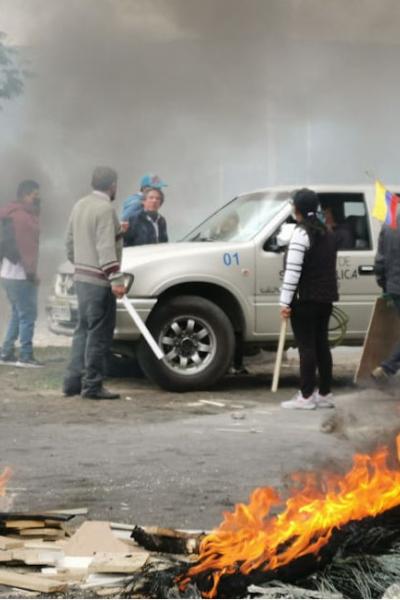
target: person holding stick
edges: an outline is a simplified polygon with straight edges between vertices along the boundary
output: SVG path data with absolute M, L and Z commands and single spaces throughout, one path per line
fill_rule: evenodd
M 69 362 L 63 384 L 64 395 L 71 396 L 80 394 L 83 398 L 97 400 L 110 400 L 117 399 L 121 396 L 104 388 L 103 383 L 105 375 L 105 361 L 111 347 L 116 316 L 116 299 L 123 297 L 126 291 L 123 274 L 119 271 L 122 252 L 122 234 L 117 216 L 112 206 L 117 191 L 117 174 L 113 168 L 99 165 L 93 172 L 91 193 L 78 201 L 74 206 L 68 223 L 66 245 L 68 259 L 74 264 L 74 276 L 78 305 L 78 322 L 74 334 Z
M 295 229 L 289 245 L 285 263 L 285 268 L 280 300 L 282 319 L 290 319 L 292 328 L 299 351 L 300 359 L 300 389 L 293 399 L 281 403 L 282 407 L 288 409 L 301 409 L 330 408 L 334 407 L 333 398 L 331 391 L 332 371 L 332 358 L 328 338 L 328 325 L 332 310 L 332 303 L 338 300 L 338 294 L 336 268 L 336 244 L 334 236 L 317 216 L 319 201 L 317 194 L 310 189 L 304 188 L 295 192 L 293 199 L 295 217 L 298 224 Z M 319 375 L 319 386 L 316 390 L 317 379 L 316 374 L 317 368 Z

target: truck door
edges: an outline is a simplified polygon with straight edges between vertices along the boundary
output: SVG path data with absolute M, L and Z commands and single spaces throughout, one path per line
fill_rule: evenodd
M 256 277 L 255 296 L 256 334 L 262 336 L 263 339 L 274 341 L 279 334 L 280 328 L 279 301 L 280 289 L 283 277 L 284 253 L 288 244 L 295 225 L 289 207 L 273 233 L 261 241 L 256 248 Z
M 333 206 L 337 221 L 334 228 L 335 234 L 344 247 L 338 249 L 337 262 L 337 271 L 340 299 L 337 305 L 348 315 L 347 336 L 354 341 L 362 341 L 367 329 L 373 304 L 379 291 L 374 274 L 374 261 L 376 249 L 372 234 L 371 220 L 364 193 L 318 193 L 324 213 Z M 289 213 L 273 234 L 256 249 L 256 287 L 255 291 L 256 333 L 264 339 L 276 339 L 280 329 L 279 308 L 279 296 L 283 273 L 284 247 L 278 242 L 283 229 L 294 224 Z M 283 236 L 282 245 L 285 237 L 290 238 L 287 231 Z
M 372 306 L 379 292 L 374 275 L 374 262 L 376 250 L 372 234 L 371 219 L 364 193 L 319 193 L 322 209 L 326 213 L 326 207 L 333 206 L 339 221 L 334 229 L 338 234 L 337 274 L 340 299 L 338 305 L 348 315 L 347 335 L 352 338 L 362 340 L 368 327 Z M 340 236 L 341 231 L 346 233 L 346 237 Z M 341 241 L 345 248 L 339 247 Z M 350 245 L 349 240 L 348 234 L 350 234 Z

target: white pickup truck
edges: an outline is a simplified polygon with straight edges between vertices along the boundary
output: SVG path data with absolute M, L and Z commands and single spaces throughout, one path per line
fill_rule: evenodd
M 232 363 L 235 350 L 239 345 L 244 352 L 257 346 L 267 348 L 276 345 L 280 327 L 278 303 L 283 267 L 283 252 L 294 226 L 292 215 L 291 196 L 294 188 L 274 187 L 240 195 L 214 213 L 178 243 L 124 248 L 122 270 L 134 274 L 135 280 L 129 294 L 130 300 L 149 328 L 166 356 L 161 362 L 156 359 L 138 332 L 122 304 L 118 303 L 117 322 L 114 337 L 116 347 L 134 349 L 142 369 L 149 378 L 165 389 L 183 391 L 210 387 L 224 376 Z M 372 305 L 379 291 L 375 281 L 373 264 L 380 224 L 371 218 L 373 199 L 373 186 L 311 186 L 317 192 L 323 204 L 336 205 L 347 227 L 352 231 L 352 248 L 338 251 L 337 268 L 340 292 L 339 306 L 347 315 L 348 321 L 344 344 L 360 344 L 367 329 Z M 50 330 L 59 333 L 72 333 L 76 319 L 77 303 L 74 293 L 73 266 L 67 263 L 60 268 L 47 308 Z

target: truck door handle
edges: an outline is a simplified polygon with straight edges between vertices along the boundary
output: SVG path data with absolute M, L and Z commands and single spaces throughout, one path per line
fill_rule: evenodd
M 375 269 L 373 265 L 362 265 L 358 267 L 358 271 L 359 275 L 373 275 L 375 271 Z

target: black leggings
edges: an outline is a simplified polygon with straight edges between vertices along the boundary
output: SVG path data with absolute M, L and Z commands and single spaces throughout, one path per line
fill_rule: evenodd
M 311 397 L 316 387 L 316 373 L 317 367 L 319 374 L 319 391 L 323 396 L 331 392 L 332 372 L 332 358 L 328 340 L 328 325 L 332 310 L 332 304 L 315 302 L 298 302 L 292 307 L 291 324 L 299 350 L 300 360 L 300 389 L 304 398 Z

